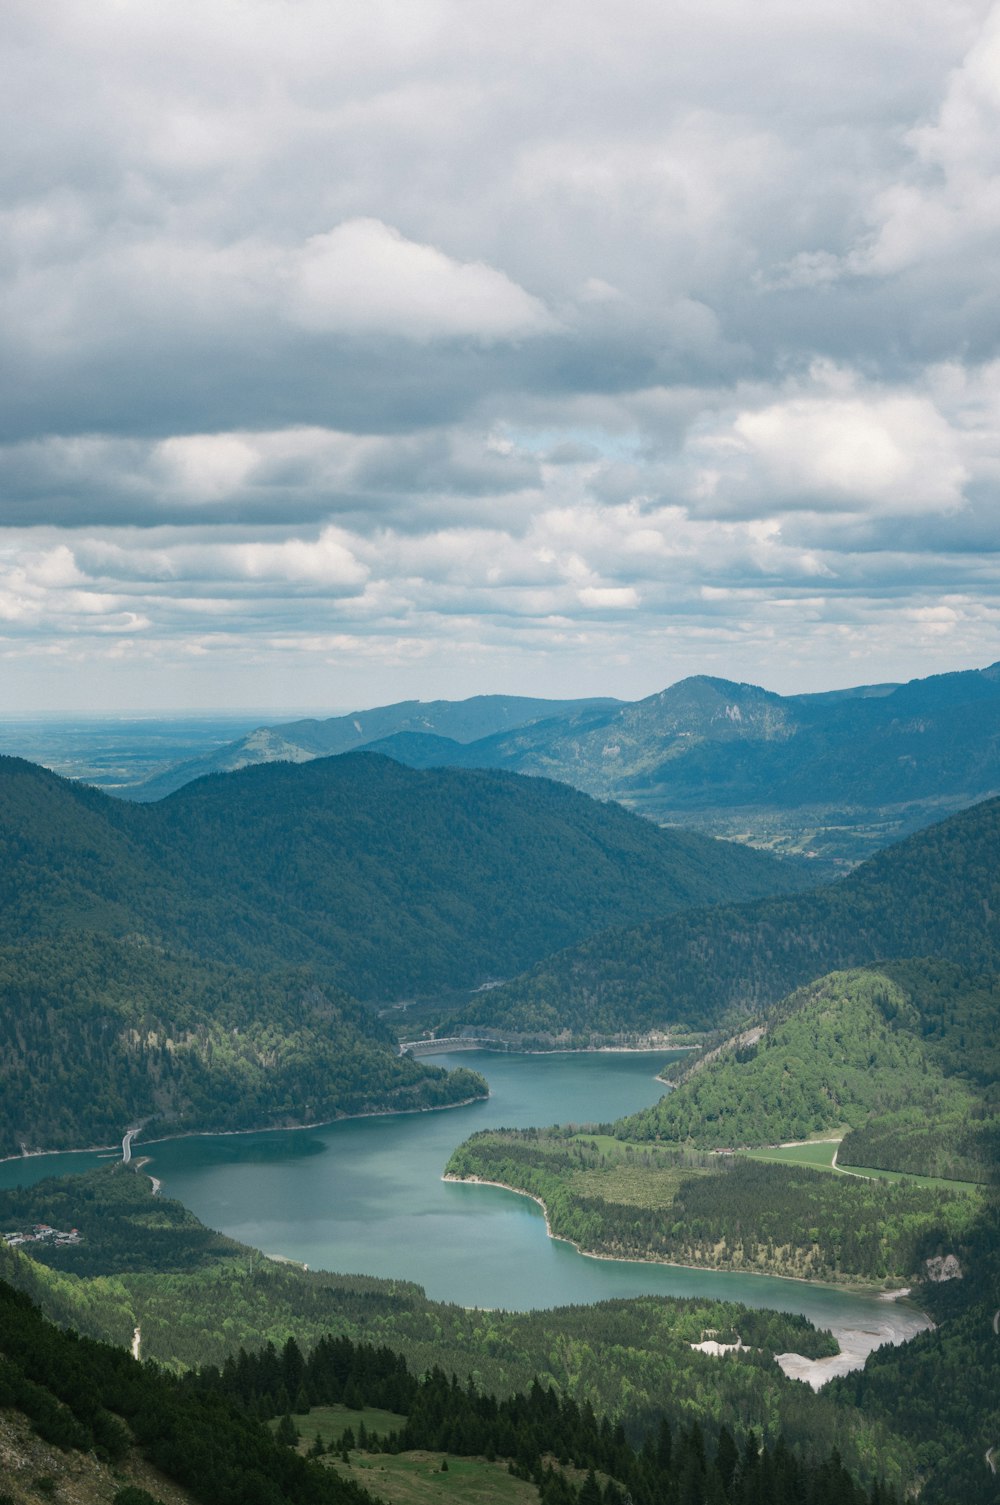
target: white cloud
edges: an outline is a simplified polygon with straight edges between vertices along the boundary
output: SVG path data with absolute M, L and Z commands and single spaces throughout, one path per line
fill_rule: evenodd
M 319 331 L 357 334 L 378 333 L 422 340 L 442 338 L 508 339 L 553 332 L 558 325 L 542 304 L 496 269 L 481 262 L 460 263 L 433 246 L 416 243 L 375 218 L 351 220 L 322 235 L 312 236 L 288 264 L 291 315 L 306 328 Z

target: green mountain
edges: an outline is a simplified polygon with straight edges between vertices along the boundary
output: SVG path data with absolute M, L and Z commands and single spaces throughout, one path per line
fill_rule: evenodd
M 821 860 L 852 863 L 897 838 L 1000 790 L 1000 665 L 982 670 L 940 675 L 902 685 L 875 685 L 822 694 L 781 696 L 752 685 L 697 675 L 636 703 L 555 716 L 462 745 L 392 734 L 373 746 L 415 766 L 439 765 L 496 767 L 563 780 L 596 795 L 617 800 L 663 824 L 682 824 L 782 851 L 806 851 Z
M 309 718 L 278 725 L 259 727 L 225 746 L 168 768 L 137 784 L 117 789 L 119 796 L 140 801 L 156 800 L 209 773 L 231 772 L 253 764 L 279 761 L 298 762 L 359 750 L 382 738 L 401 733 L 432 734 L 459 745 L 497 734 L 536 720 L 583 711 L 604 711 L 619 703 L 606 697 L 580 701 L 547 700 L 521 696 L 481 695 L 462 701 L 407 701 L 321 720 Z
M 441 1106 L 486 1092 L 482 1080 L 399 1059 L 388 1028 L 348 994 L 372 1000 L 475 985 L 494 975 L 516 972 L 550 950 L 612 923 L 735 894 L 770 892 L 802 876 L 768 856 L 684 833 L 672 833 L 552 782 L 477 771 L 417 772 L 373 755 L 351 755 L 299 765 L 266 765 L 203 780 L 154 805 L 127 804 L 16 759 L 0 759 L 0 1046 L 5 1064 L 0 1113 L 0 1152 L 114 1141 L 129 1124 L 152 1121 L 161 1129 L 231 1129 L 326 1120 L 349 1113 Z
M 293 765 L 263 765 L 199 781 L 156 805 L 126 804 L 16 760 L 0 760 L 0 835 L 5 847 L 0 879 L 0 942 L 14 944 L 82 930 L 121 938 L 136 934 L 175 951 L 256 970 L 309 964 L 356 997 L 382 1000 L 474 984 L 518 971 L 545 954 L 611 924 L 734 896 L 748 897 L 802 885 L 806 876 L 768 856 L 687 833 L 663 831 L 613 805 L 603 805 L 565 786 L 490 772 L 455 770 L 415 771 L 366 753 Z
M 794 989 L 827 972 L 893 958 L 936 956 L 982 974 L 1000 970 L 1000 800 L 989 800 L 876 855 L 837 884 L 800 895 L 665 917 L 630 929 L 614 929 L 545 960 L 523 976 L 469 1005 L 451 1025 L 488 1025 L 529 1035 L 538 1032 L 609 1032 L 683 1025 L 705 1029 L 767 1010 Z
M 986 984 L 963 978 L 958 968 L 906 962 L 895 967 L 831 974 L 795 992 L 770 1012 L 765 1024 L 738 1035 L 696 1062 L 658 1104 L 619 1122 L 614 1132 L 624 1139 L 672 1141 L 706 1148 L 770 1145 L 849 1130 L 838 1153 L 838 1164 L 885 1168 L 970 1181 L 986 1181 L 997 1161 L 992 1142 L 998 1110 L 996 1024 L 999 1003 L 996 978 Z

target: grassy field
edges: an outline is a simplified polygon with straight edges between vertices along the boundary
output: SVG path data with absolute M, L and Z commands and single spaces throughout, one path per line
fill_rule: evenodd
M 571 1136 L 569 1143 L 596 1150 L 607 1162 L 599 1166 L 575 1169 L 568 1177 L 568 1184 L 574 1192 L 583 1197 L 598 1198 L 614 1204 L 666 1209 L 673 1203 L 680 1181 L 704 1173 L 693 1167 L 683 1167 L 673 1163 L 677 1147 L 665 1148 L 654 1145 L 624 1142 L 607 1135 L 583 1132 Z
M 800 1144 L 739 1151 L 740 1154 L 757 1160 L 805 1166 L 815 1169 L 834 1170 L 833 1159 L 840 1142 L 838 1138 L 834 1141 L 816 1141 Z
M 835 1171 L 840 1174 L 890 1181 L 905 1181 L 916 1186 L 974 1193 L 983 1190 L 975 1183 L 905 1173 L 877 1168 L 834 1165 L 834 1156 L 841 1143 L 837 1141 L 815 1141 L 794 1145 L 739 1151 L 740 1154 L 757 1160 L 807 1166 L 814 1169 Z
M 458 1457 L 419 1450 L 396 1455 L 353 1454 L 350 1466 L 331 1456 L 325 1466 L 335 1469 L 341 1477 L 351 1479 L 392 1505 L 436 1505 L 445 1501 L 459 1502 L 463 1505 L 537 1505 L 538 1491 L 532 1483 L 510 1476 L 505 1463 Z M 447 1462 L 447 1471 L 441 1471 L 442 1460 Z
M 307 1415 L 294 1415 L 293 1421 L 301 1439 L 299 1450 L 305 1452 L 319 1434 L 325 1444 L 339 1442 L 344 1432 L 350 1427 L 356 1438 L 362 1423 L 369 1434 L 381 1436 L 400 1429 L 407 1418 L 392 1412 L 374 1408 L 352 1409 L 342 1405 L 313 1407 Z M 272 1429 L 278 1425 L 276 1420 L 271 1423 Z

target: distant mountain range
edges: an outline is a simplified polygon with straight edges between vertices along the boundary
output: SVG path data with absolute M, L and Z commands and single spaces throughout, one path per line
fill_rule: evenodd
M 698 675 L 633 704 L 602 700 L 556 702 L 489 696 L 462 702 L 409 702 L 326 721 L 308 721 L 261 729 L 210 755 L 189 761 L 121 793 L 133 799 L 155 799 L 204 773 L 278 759 L 297 762 L 354 748 L 377 751 L 411 767 L 489 768 L 554 778 L 602 798 L 616 800 L 664 825 L 683 825 L 771 849 L 778 853 L 808 853 L 821 863 L 851 865 L 895 839 L 1000 791 L 1000 664 L 985 669 L 933 676 L 902 685 L 879 684 L 820 694 L 782 696 L 755 686 Z
M 300 763 L 347 752 L 372 749 L 381 740 L 394 735 L 436 736 L 449 748 L 497 735 L 531 722 L 614 708 L 621 703 L 609 698 L 585 700 L 549 700 L 518 696 L 484 695 L 461 701 L 406 701 L 322 720 L 309 718 L 278 725 L 260 727 L 226 745 L 177 764 L 135 785 L 121 787 L 114 792 L 123 797 L 142 802 L 157 800 L 208 773 L 233 772 L 250 765 L 274 762 Z

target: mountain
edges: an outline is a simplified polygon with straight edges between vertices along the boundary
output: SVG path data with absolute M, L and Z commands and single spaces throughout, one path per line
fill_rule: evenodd
M 842 1139 L 837 1164 L 882 1168 L 967 1181 L 988 1181 L 997 1162 L 994 1141 L 998 1125 L 996 1022 L 1000 979 L 971 980 L 952 964 L 910 963 L 831 974 L 798 990 L 770 1011 L 763 1025 L 735 1036 L 685 1069 L 676 1086 L 659 1103 L 620 1122 L 614 1132 L 622 1139 L 684 1143 L 704 1147 L 772 1145 L 822 1134 Z
M 876 855 L 836 884 L 805 894 L 664 917 L 630 929 L 614 929 L 549 958 L 521 977 L 469 1005 L 450 1026 L 487 1025 L 522 1034 L 638 1030 L 681 1024 L 706 1029 L 770 1007 L 791 991 L 830 971 L 898 957 L 937 956 L 982 973 L 1000 970 L 1000 799 L 981 803 Z
M 613 798 L 662 824 L 680 824 L 783 852 L 799 851 L 841 865 L 856 863 L 879 847 L 1000 790 L 1000 665 L 983 670 L 941 675 L 901 685 L 875 685 L 813 695 L 781 696 L 755 686 L 702 676 L 687 679 L 639 702 L 542 720 L 462 745 L 392 737 L 378 741 L 376 749 L 416 766 L 442 765 L 496 767 L 563 780 L 600 797 Z
M 118 787 L 118 796 L 139 801 L 157 800 L 205 774 L 234 771 L 253 764 L 279 761 L 300 762 L 360 749 L 396 733 L 432 734 L 462 744 L 494 735 L 532 721 L 563 714 L 612 708 L 619 702 L 606 698 L 578 701 L 550 700 L 519 696 L 483 695 L 460 701 L 408 701 L 321 720 L 305 719 L 281 725 L 260 727 L 222 747 L 176 764 L 133 786 Z
M 491 772 L 411 769 L 369 753 L 295 764 L 259 765 L 198 781 L 155 805 L 126 804 L 17 760 L 0 760 L 0 831 L 6 848 L 0 883 L 0 941 L 14 944 L 82 930 L 120 937 L 134 935 L 205 960 L 254 969 L 309 965 L 355 996 L 382 1000 L 474 984 L 521 970 L 549 952 L 606 927 L 687 906 L 781 891 L 810 877 L 763 854 L 687 833 L 663 831 L 612 804 L 602 804 L 563 785 Z
M 115 793 L 139 801 L 155 800 L 208 772 L 232 770 L 262 761 L 301 762 L 354 749 L 380 752 L 412 767 L 490 768 L 558 779 L 597 797 L 615 800 L 663 825 L 681 825 L 785 854 L 806 853 L 821 867 L 850 867 L 881 847 L 976 801 L 1000 793 L 1000 664 L 896 684 L 874 684 L 815 694 L 783 696 L 750 684 L 697 675 L 632 704 L 612 700 L 550 701 L 487 695 L 460 702 L 407 702 L 341 717 L 260 728 L 226 747 L 165 770 L 147 781 Z
M 72 933 L 0 948 L 0 1041 L 4 1086 L 0 1102 L 0 1157 L 46 1148 L 81 1148 L 119 1141 L 126 1127 L 143 1124 L 149 1132 L 228 1131 L 329 1121 L 344 1115 L 443 1107 L 487 1094 L 484 1079 L 469 1071 L 446 1072 L 399 1056 L 394 1039 L 380 1018 L 335 988 L 294 969 L 262 974 L 172 953 L 139 939 Z

